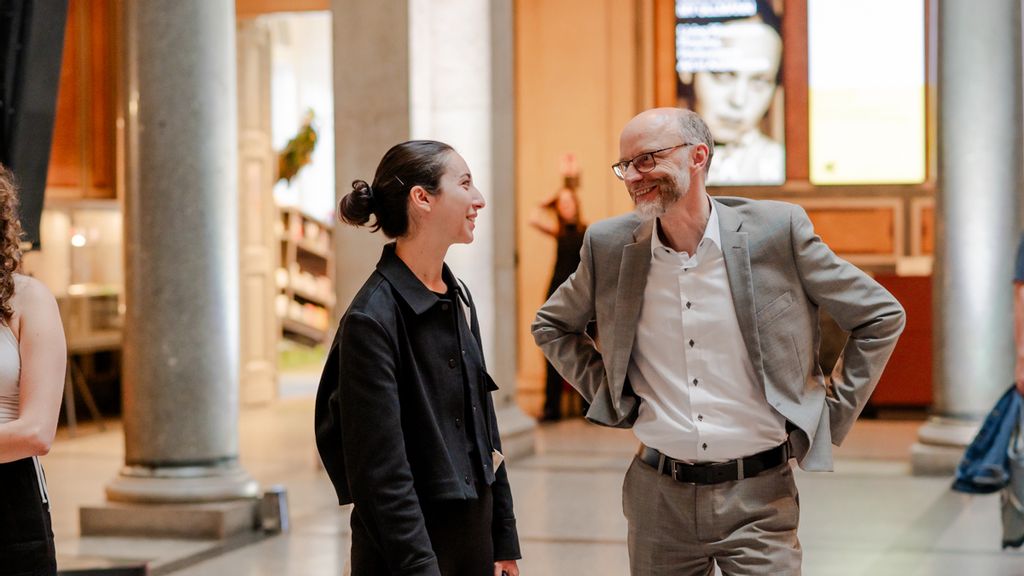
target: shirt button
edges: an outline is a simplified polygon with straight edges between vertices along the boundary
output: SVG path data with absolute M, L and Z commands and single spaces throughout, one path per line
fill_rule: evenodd
M 475 404 L 472 405 L 472 410 L 475 411 L 477 410 L 477 405 Z
M 693 385 L 698 385 L 698 379 L 696 378 L 695 377 L 692 381 Z
M 692 339 L 690 339 L 688 343 L 691 348 L 694 347 L 695 343 L 696 342 Z
M 443 303 L 441 307 L 443 311 L 448 311 L 449 309 L 449 304 L 447 303 Z
M 462 423 L 461 418 L 457 417 L 455 419 L 455 424 L 457 428 L 460 428 Z
M 455 358 L 449 358 L 448 363 L 449 367 L 453 369 L 457 366 L 457 362 Z
M 698 421 L 703 421 L 703 417 L 702 415 L 698 415 Z
M 692 304 L 693 303 L 689 302 L 690 301 L 686 302 L 686 308 L 689 309 L 691 308 Z
M 707 450 L 708 446 L 705 442 L 703 445 L 702 443 L 702 448 L 703 450 Z
M 470 478 L 467 474 L 466 476 L 465 474 L 464 479 L 465 484 L 469 485 L 470 483 Z

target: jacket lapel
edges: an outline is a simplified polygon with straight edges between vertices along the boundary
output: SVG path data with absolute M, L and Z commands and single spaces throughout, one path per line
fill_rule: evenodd
M 721 238 L 729 283 L 740 330 L 759 381 L 764 385 L 763 377 L 764 373 L 756 321 L 756 308 L 753 296 L 753 285 L 747 233 L 742 231 L 743 221 L 740 215 L 731 207 L 716 201 L 716 208 L 718 212 Z
M 654 220 L 649 220 L 641 223 L 633 232 L 635 243 L 624 245 L 617 286 L 613 350 L 614 356 L 612 364 L 613 372 L 611 381 L 612 397 L 616 403 L 615 410 L 621 413 L 620 403 L 630 356 L 634 342 L 651 260 L 651 240 L 654 227 Z

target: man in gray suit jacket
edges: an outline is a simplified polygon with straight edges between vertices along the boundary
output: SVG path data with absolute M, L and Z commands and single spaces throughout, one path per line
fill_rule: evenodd
M 902 307 L 886 290 L 854 266 L 839 258 L 821 241 L 802 208 L 787 203 L 708 196 L 704 182 L 713 154 L 713 139 L 702 118 L 689 110 L 667 108 L 644 111 L 628 123 L 620 136 L 620 161 L 612 167 L 635 202 L 635 212 L 599 222 L 588 228 L 578 269 L 539 310 L 532 328 L 535 340 L 558 371 L 591 403 L 586 418 L 603 425 L 632 428 L 641 444 L 623 483 L 623 509 L 629 525 L 628 543 L 632 575 L 712 574 L 716 563 L 726 575 L 800 574 L 801 552 L 797 536 L 799 510 L 790 457 L 807 470 L 832 470 L 831 445 L 842 442 L 874 388 L 905 324 Z M 820 306 L 850 335 L 828 384 L 818 364 Z M 591 320 L 597 321 L 600 347 L 584 331 Z

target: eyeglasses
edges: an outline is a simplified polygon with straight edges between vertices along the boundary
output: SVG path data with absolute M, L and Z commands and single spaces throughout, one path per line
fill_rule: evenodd
M 628 169 L 631 163 L 637 171 L 641 173 L 646 173 L 652 171 L 656 165 L 656 160 L 655 155 L 681 147 L 694 145 L 692 143 L 681 144 L 641 154 L 629 160 L 624 160 L 612 165 L 613 172 L 621 180 L 623 180 Z

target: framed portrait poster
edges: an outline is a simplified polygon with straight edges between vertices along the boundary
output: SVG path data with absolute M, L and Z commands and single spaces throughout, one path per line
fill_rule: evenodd
M 779 185 L 785 181 L 784 104 L 781 69 L 783 48 L 781 0 L 675 0 L 675 38 L 678 105 L 696 111 L 707 122 L 716 143 L 707 181 L 708 185 Z

